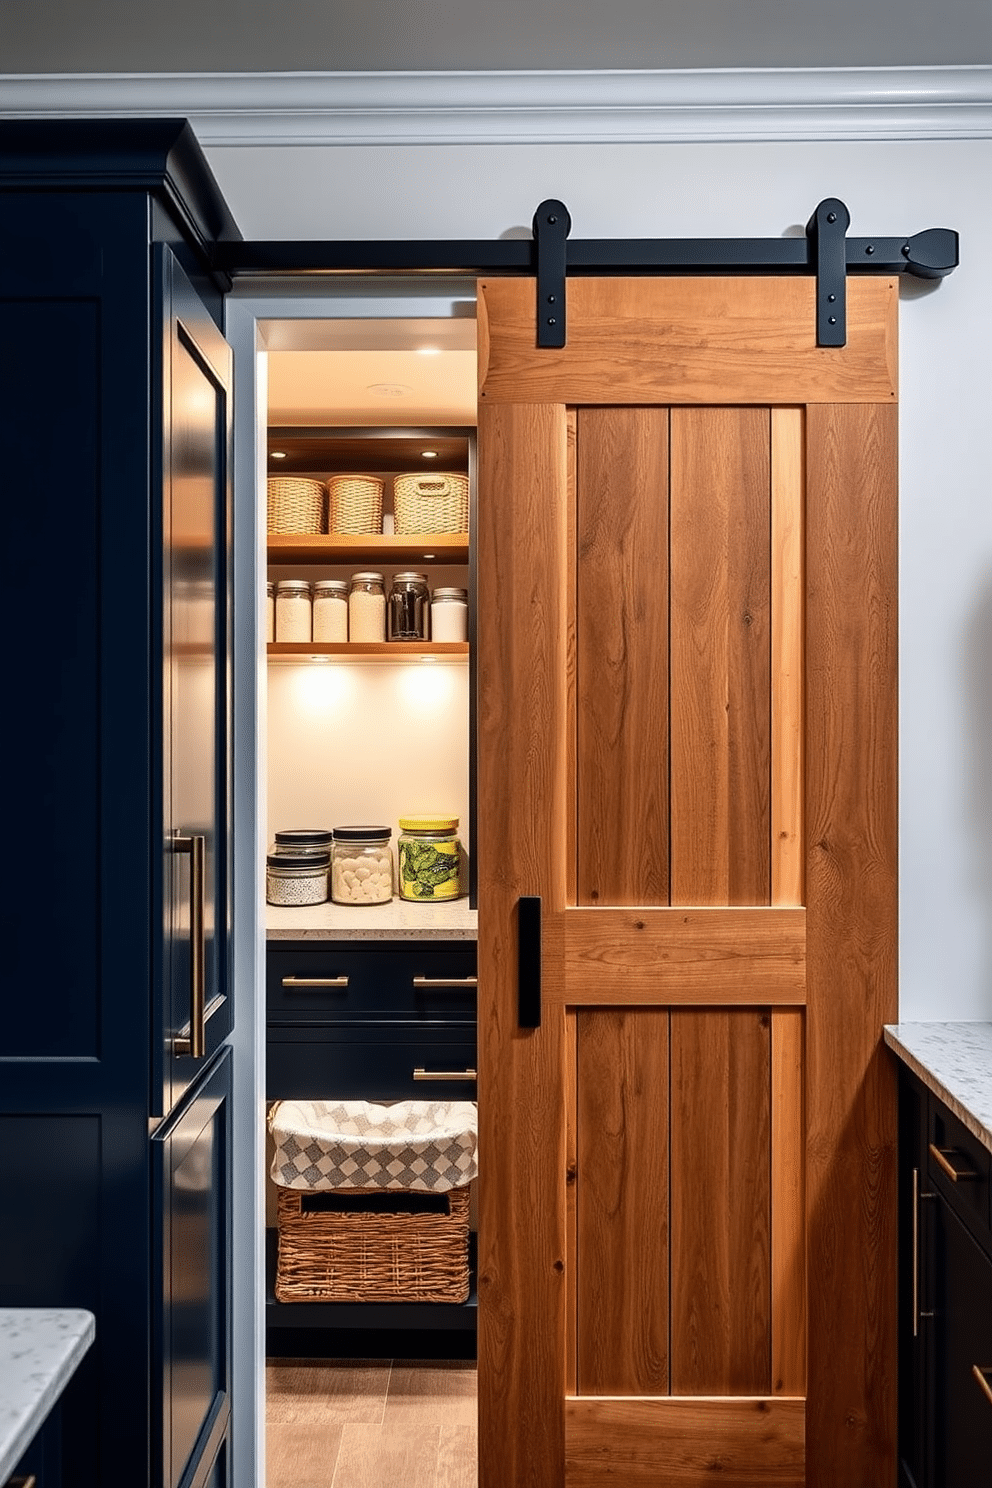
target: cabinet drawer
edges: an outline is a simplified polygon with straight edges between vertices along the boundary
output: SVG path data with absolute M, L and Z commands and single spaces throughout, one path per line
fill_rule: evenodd
M 992 1254 L 992 1184 L 990 1178 L 992 1155 L 941 1101 L 932 1096 L 929 1110 L 927 1168 L 929 1179 L 984 1247 Z
M 436 942 L 429 945 L 386 945 L 357 947 L 352 943 L 267 949 L 267 1015 L 270 1022 L 312 1021 L 315 1017 L 341 1023 L 389 1019 L 430 1023 L 443 1021 L 474 1024 L 476 1013 L 476 948 L 473 942 Z
M 270 1027 L 267 1042 L 266 1098 L 271 1099 L 363 1099 L 367 1100 L 416 1099 L 476 1099 L 475 1079 L 416 1078 L 414 1072 L 464 1074 L 477 1068 L 475 1033 L 457 1029 L 439 1029 L 426 1036 L 415 1028 L 388 1028 L 372 1036 L 367 1029 L 328 1028 Z

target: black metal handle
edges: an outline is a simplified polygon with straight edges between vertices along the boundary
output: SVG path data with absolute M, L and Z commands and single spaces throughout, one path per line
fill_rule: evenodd
M 541 896 L 524 896 L 518 899 L 518 1021 L 521 1028 L 539 1028 L 541 1021 Z

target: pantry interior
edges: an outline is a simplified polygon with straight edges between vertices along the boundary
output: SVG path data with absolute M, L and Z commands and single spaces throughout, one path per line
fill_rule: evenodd
M 260 658 L 255 759 L 259 882 L 278 832 L 373 823 L 390 828 L 394 859 L 401 818 L 456 817 L 462 852 L 460 895 L 447 902 L 416 904 L 395 894 L 387 904 L 263 905 L 260 954 L 265 988 L 258 988 L 266 1030 L 259 1082 L 267 1114 L 276 1099 L 474 1100 L 474 948 L 476 918 L 473 858 L 474 621 L 475 579 L 469 520 L 466 531 L 396 532 L 395 478 L 452 472 L 467 478 L 474 518 L 477 373 L 473 284 L 470 280 L 397 285 L 306 282 L 302 300 L 280 285 L 284 306 L 272 306 L 253 284 L 241 300 L 257 329 L 252 367 L 259 434 L 255 455 L 256 522 L 255 645 Z M 474 1353 L 474 1279 L 468 1306 L 277 1302 L 274 1295 L 277 1190 L 269 1175 L 273 1142 L 266 1133 L 263 1180 L 266 1353 L 271 1359 L 340 1357 L 471 1358 Z M 283 581 L 344 581 L 369 570 L 382 574 L 387 597 L 396 573 L 421 572 L 431 590 L 461 588 L 468 596 L 467 639 L 280 641 L 266 589 Z M 334 534 L 331 506 L 325 501 L 320 534 L 274 534 L 267 499 L 269 479 L 308 478 L 326 483 L 336 475 L 372 475 L 382 482 L 382 532 Z M 344 965 L 391 1027 L 389 1046 L 361 1043 L 371 1017 L 368 1006 L 341 1014 L 340 992 L 309 994 L 302 1011 L 294 983 L 335 980 Z M 381 970 L 436 987 L 418 988 L 403 1008 L 376 982 Z M 348 1072 L 321 1084 L 326 1064 L 341 1072 L 344 1059 Z M 236 387 L 240 370 L 235 326 Z

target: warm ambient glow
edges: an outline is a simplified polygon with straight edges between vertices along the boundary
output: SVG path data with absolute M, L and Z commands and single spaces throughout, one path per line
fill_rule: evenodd
M 279 460 L 287 458 L 287 453 L 283 451 L 278 451 L 274 450 L 270 452 L 270 458 L 273 459 Z
M 431 356 L 440 354 L 440 348 L 435 346 L 425 346 L 417 348 L 417 353 L 421 355 Z
M 435 450 L 424 450 L 422 453 L 422 458 L 427 459 L 434 459 L 438 458 L 438 452 Z

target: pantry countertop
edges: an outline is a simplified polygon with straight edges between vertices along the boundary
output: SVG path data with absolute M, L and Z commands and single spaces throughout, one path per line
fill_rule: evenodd
M 885 1042 L 927 1088 L 943 1101 L 983 1145 L 992 1150 L 992 1022 L 955 1022 L 951 1023 L 901 1023 L 884 1027 Z
M 90 1312 L 78 1309 L 0 1308 L 0 1481 L 6 1481 L 50 1413 L 95 1337 L 95 1319 Z
M 266 937 L 268 941 L 371 940 L 454 940 L 475 941 L 477 937 L 477 910 L 470 908 L 468 897 L 441 904 L 421 904 L 396 898 L 382 905 L 347 906 L 327 902 L 319 905 L 292 907 L 266 905 Z

